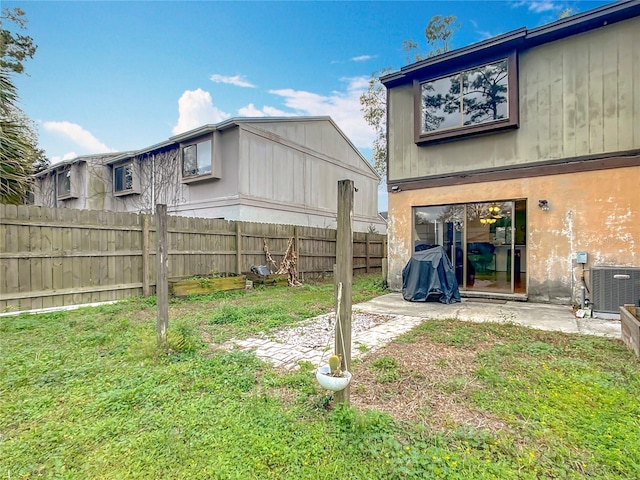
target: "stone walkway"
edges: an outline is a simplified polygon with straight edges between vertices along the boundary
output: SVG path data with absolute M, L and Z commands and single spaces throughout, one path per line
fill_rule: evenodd
M 243 340 L 233 340 L 222 346 L 227 349 L 254 350 L 258 357 L 269 362 L 278 367 L 292 370 L 298 368 L 298 363 L 302 361 L 308 361 L 317 366 L 324 362 L 333 348 L 333 334 L 334 324 L 327 325 L 327 316 L 324 315 L 311 320 L 307 325 L 308 329 L 314 331 L 319 324 L 324 324 L 325 335 L 319 337 L 317 333 L 307 334 L 306 342 L 299 342 L 300 337 L 295 337 L 295 341 L 287 341 L 282 331 L 273 335 L 280 337 L 279 341 L 267 338 L 250 338 Z M 411 330 L 425 320 L 424 318 L 404 315 L 385 315 L 385 321 L 367 329 L 352 334 L 352 358 L 356 358 L 366 352 L 375 351 L 388 343 L 398 336 Z M 352 317 L 352 326 L 370 320 L 370 314 L 354 311 Z M 312 343 L 315 347 L 308 347 Z

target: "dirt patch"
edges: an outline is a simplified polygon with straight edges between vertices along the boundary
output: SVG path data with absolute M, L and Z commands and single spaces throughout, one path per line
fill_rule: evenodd
M 476 345 L 474 349 L 465 349 L 433 343 L 427 340 L 409 343 L 393 343 L 365 357 L 355 369 L 351 389 L 351 404 L 359 410 L 373 409 L 387 413 L 396 419 L 421 423 L 433 429 L 443 430 L 458 426 L 467 426 L 497 430 L 506 429 L 506 424 L 487 413 L 475 410 L 468 399 L 469 393 L 481 386 L 472 373 L 478 366 L 473 362 L 478 352 L 489 347 L 489 345 Z

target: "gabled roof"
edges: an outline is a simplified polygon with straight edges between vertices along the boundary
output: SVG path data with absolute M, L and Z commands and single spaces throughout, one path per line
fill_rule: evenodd
M 494 59 L 515 50 L 527 49 L 638 16 L 640 16 L 640 0 L 623 0 L 546 24 L 532 29 L 522 28 L 414 63 L 401 68 L 400 70 L 381 77 L 381 81 L 388 89 L 411 82 L 415 79 L 425 78 L 443 69 L 454 69 L 458 65 L 464 65 L 476 59 Z

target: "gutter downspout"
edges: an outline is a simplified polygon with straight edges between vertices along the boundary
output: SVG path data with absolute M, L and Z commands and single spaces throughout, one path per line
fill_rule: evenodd
M 155 153 L 152 157 L 151 166 L 152 170 L 151 174 L 151 203 L 150 208 L 149 210 L 152 215 L 154 211 L 154 207 L 156 203 L 155 194 Z

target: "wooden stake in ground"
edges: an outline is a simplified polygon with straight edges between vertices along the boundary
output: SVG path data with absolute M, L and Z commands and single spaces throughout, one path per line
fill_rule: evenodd
M 277 266 L 270 253 L 268 247 L 266 240 L 267 239 L 263 239 L 263 246 L 264 244 L 263 250 L 264 250 L 267 263 L 267 264 L 271 266 L 269 268 L 272 273 L 274 269 L 277 270 Z
M 167 224 L 167 206 L 162 204 L 156 204 L 156 234 L 157 238 L 156 255 L 157 278 L 156 280 L 157 314 L 157 335 L 158 347 L 165 350 L 167 346 L 168 315 L 168 244 L 167 239 L 168 235 Z
M 351 360 L 351 347 L 352 293 L 353 259 L 353 219 L 354 185 L 353 180 L 340 180 L 338 184 L 337 221 L 336 256 L 336 271 L 335 286 L 342 282 L 342 293 L 339 305 L 336 298 L 336 313 L 341 320 L 339 329 L 336 329 L 335 344 L 335 351 L 342 359 L 341 370 L 350 372 Z M 336 392 L 334 399 L 338 403 L 343 402 L 348 405 L 350 401 L 350 388 L 348 385 L 344 390 Z

